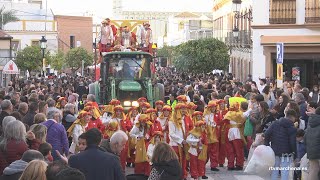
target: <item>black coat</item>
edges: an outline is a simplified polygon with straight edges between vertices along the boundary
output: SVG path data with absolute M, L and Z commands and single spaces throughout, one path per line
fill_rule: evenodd
M 180 180 L 182 176 L 182 170 L 180 165 L 178 161 L 179 160 L 172 160 L 168 162 L 155 163 L 153 164 L 153 168 L 155 168 L 158 174 L 161 174 L 161 176 L 160 180 Z
M 1 111 L 0 116 L 0 132 L 1 136 L 3 132 L 2 131 L 2 124 L 3 120 L 6 116 L 10 116 L 8 115 L 10 114 L 5 111 Z
M 19 180 L 19 179 L 21 176 L 23 172 L 18 172 L 20 173 L 16 173 L 11 175 L 2 175 L 0 178 L 0 180 Z
M 320 115 L 314 114 L 309 117 L 309 123 L 304 137 L 304 141 L 306 145 L 307 157 L 307 158 L 312 160 L 316 159 L 320 159 Z
M 282 156 L 283 153 L 294 153 L 296 156 L 296 134 L 297 130 L 294 126 L 293 122 L 290 120 L 286 118 L 281 118 L 273 123 L 266 131 L 264 134 L 265 136 L 265 145 L 269 146 L 271 141 L 271 147 L 273 150 L 276 156 Z
M 32 126 L 34 123 L 34 117 L 36 114 L 36 112 L 32 112 L 30 111 L 22 118 L 22 122 L 30 126 Z
M 88 146 L 86 150 L 85 151 L 75 155 L 71 156 L 68 162 L 69 162 L 70 167 L 75 168 L 79 170 L 85 174 L 86 178 L 86 180 L 125 180 L 125 177 L 122 171 L 122 169 L 120 165 L 119 158 L 112 154 L 102 151 L 99 147 L 95 146 Z

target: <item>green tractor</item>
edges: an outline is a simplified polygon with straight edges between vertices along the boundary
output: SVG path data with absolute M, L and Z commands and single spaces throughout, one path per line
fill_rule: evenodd
M 101 104 L 107 104 L 112 99 L 116 99 L 120 100 L 125 110 L 127 110 L 133 106 L 139 106 L 138 101 L 137 103 L 138 98 L 143 97 L 147 98 L 152 107 L 155 101 L 155 100 L 162 99 L 164 89 L 157 89 L 155 91 L 152 83 L 152 79 L 155 75 L 151 69 L 153 68 L 153 57 L 150 53 L 138 51 L 131 51 L 127 52 L 117 51 L 112 52 L 108 52 L 103 56 L 103 60 L 100 65 L 100 78 L 99 82 L 95 82 L 94 84 L 90 85 L 89 90 L 91 94 L 95 94 L 100 105 Z M 159 94 L 155 94 L 156 91 Z

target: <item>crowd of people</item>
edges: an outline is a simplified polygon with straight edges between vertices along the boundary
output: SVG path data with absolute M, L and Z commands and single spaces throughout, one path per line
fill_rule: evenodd
M 106 105 L 98 105 L 94 95 L 88 93 L 87 85 L 91 82 L 88 78 L 74 78 L 66 76 L 59 79 L 35 79 L 10 83 L 8 88 L 0 92 L 1 109 L 0 118 L 0 167 L 1 179 L 32 179 L 39 180 L 52 179 L 63 180 L 84 179 L 91 180 L 112 179 L 116 180 L 144 178 L 160 180 L 186 179 L 190 175 L 192 179 L 209 179 L 206 175 L 206 165 L 210 165 L 210 171 L 215 172 L 225 168 L 230 171 L 243 171 L 250 150 L 261 144 L 271 146 L 275 154 L 275 167 L 299 166 L 300 161 L 306 153 L 309 163 L 307 180 L 319 180 L 320 158 L 320 125 L 319 88 L 316 84 L 312 90 L 302 88 L 299 82 L 284 82 L 284 89 L 277 89 L 271 79 L 260 79 L 258 84 L 249 77 L 243 84 L 229 74 L 194 74 L 178 73 L 168 67 L 158 71 L 157 82 L 165 86 L 165 98 L 158 100 L 151 105 L 146 97 L 138 98 L 139 106 L 130 108 L 126 113 L 119 100 L 113 99 Z M 289 179 L 290 170 L 270 171 L 271 179 Z M 128 167 L 134 168 L 134 174 L 125 176 Z M 294 179 L 301 179 L 301 172 L 295 170 Z M 258 136 L 262 136 L 264 141 L 253 143 Z

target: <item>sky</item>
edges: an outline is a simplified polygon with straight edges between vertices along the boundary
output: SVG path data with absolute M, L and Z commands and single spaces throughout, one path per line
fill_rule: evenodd
M 203 11 L 207 12 L 211 12 L 213 0 L 123 0 L 122 8 L 126 10 L 134 10 L 141 11 L 145 10 L 156 11 L 192 11 L 199 12 Z M 82 15 L 86 12 L 92 13 L 99 18 L 112 17 L 112 0 L 48 0 L 48 8 L 51 8 L 55 14 L 66 15 Z

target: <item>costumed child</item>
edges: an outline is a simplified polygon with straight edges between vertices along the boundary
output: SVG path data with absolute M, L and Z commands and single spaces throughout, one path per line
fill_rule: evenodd
M 151 139 L 147 149 L 147 154 L 149 161 L 152 159 L 154 149 L 158 142 L 162 142 L 163 140 L 163 133 L 160 131 L 155 131 L 153 137 Z
M 136 116 L 135 121 L 135 123 L 138 121 L 140 114 L 147 114 L 147 110 L 151 107 L 149 103 L 147 102 L 142 102 L 142 104 L 141 102 L 139 106 L 140 108 L 140 113 Z
M 226 104 L 224 99 L 221 99 L 217 101 L 218 106 L 219 104 L 218 109 L 219 117 L 221 121 L 220 131 L 219 146 L 219 167 L 223 167 L 225 162 L 226 156 L 226 143 L 228 140 L 228 135 L 229 121 L 224 120 L 224 117 L 225 115 L 228 111 L 227 107 L 226 109 Z
M 244 140 L 243 131 L 241 133 L 240 129 L 244 126 L 245 119 L 243 115 L 243 112 L 240 111 L 240 102 L 235 101 L 231 101 L 229 98 L 230 104 L 229 112 L 223 117 L 230 122 L 230 127 L 228 133 L 228 138 L 226 150 L 227 150 L 228 168 L 228 170 L 243 170 L 244 162 L 244 151 L 243 144 Z
M 198 121 L 204 120 L 203 113 L 200 111 L 195 111 L 192 115 L 192 120 L 194 124 Z
M 161 115 L 156 119 L 160 122 L 162 129 L 162 131 L 164 136 L 164 140 L 168 143 L 169 143 L 169 126 L 168 124 L 171 118 L 172 114 L 171 115 L 172 111 L 172 108 L 168 105 L 167 105 L 163 107 Z
M 96 128 L 100 130 L 102 132 L 104 129 L 104 124 L 103 126 L 101 119 L 100 121 L 100 116 L 98 112 L 94 106 L 88 106 L 87 103 L 84 109 L 84 111 L 91 113 L 92 116 L 90 122 L 89 121 L 87 128 L 86 126 L 86 130 L 93 129 L 91 128 Z
M 205 167 L 207 159 L 208 142 L 206 132 L 206 123 L 202 120 L 195 122 L 195 126 L 193 130 L 191 130 L 188 136 L 186 141 L 190 146 L 189 152 L 190 160 L 190 173 L 192 178 L 196 180 L 201 179 L 208 179 L 208 178 L 205 174 Z
M 58 99 L 56 104 L 56 108 L 63 111 L 65 106 L 67 103 L 67 99 L 65 97 L 61 97 L 59 98 Z
M 79 136 L 85 132 L 89 122 L 90 122 L 91 116 L 92 116 L 90 112 L 82 111 L 81 111 L 77 118 L 77 119 L 70 127 L 67 131 L 68 135 L 72 137 L 72 141 L 71 145 L 69 149 L 70 153 L 75 154 L 79 152 Z
M 137 174 L 143 174 L 147 176 L 149 176 L 151 170 L 150 169 L 150 165 L 148 161 L 147 152 L 148 143 L 150 139 L 150 131 L 152 124 L 152 123 L 149 118 L 149 116 L 145 114 L 141 114 L 139 117 L 138 121 L 135 125 L 130 132 L 131 137 L 136 139 L 137 140 L 136 147 L 135 162 L 134 173 Z
M 183 95 L 179 95 L 177 98 L 179 104 L 180 103 L 187 104 L 188 101 L 187 96 Z
M 141 97 L 137 100 L 139 104 L 140 107 L 142 103 L 148 102 L 146 98 L 145 97 Z
M 103 134 L 103 138 L 106 139 L 110 139 L 113 134 L 117 131 L 119 130 L 119 125 L 118 121 L 110 121 L 108 125 L 104 128 L 104 130 L 102 134 Z
M 128 150 L 127 167 L 134 166 L 135 155 L 135 151 L 136 139 L 129 136 L 128 137 L 128 141 L 129 143 Z M 138 114 L 138 108 L 136 107 L 131 107 L 128 111 L 127 116 L 126 114 L 127 121 L 129 121 L 131 122 L 131 126 L 129 132 L 130 132 L 134 124 L 135 119 Z
M 155 102 L 157 114 L 157 116 L 160 116 L 162 112 L 164 106 L 164 102 L 160 100 L 159 100 Z
M 192 102 L 189 102 L 188 105 L 188 110 L 189 108 L 188 113 L 190 116 L 193 115 L 193 114 L 197 108 L 198 106 Z
M 205 110 L 204 114 L 204 118 L 207 125 L 208 143 L 208 159 L 210 159 L 210 163 L 211 171 L 219 171 L 218 167 L 219 155 L 219 124 L 220 120 L 219 119 L 219 115 L 217 112 L 217 105 L 215 101 L 209 101 L 208 105 Z
M 153 133 L 156 131 L 162 131 L 162 128 L 161 123 L 156 119 L 158 118 L 157 115 L 157 111 L 154 109 L 153 108 L 149 108 L 147 111 L 147 116 L 148 114 L 150 121 L 154 124 L 151 127 L 151 136 L 153 136 Z
M 182 168 L 183 176 L 182 178 L 185 179 L 187 178 L 187 172 L 186 168 L 187 162 L 187 155 L 189 148 L 188 143 L 187 145 L 186 139 L 189 133 L 189 131 L 193 129 L 193 123 L 191 119 L 188 115 L 187 109 L 187 105 L 183 103 L 179 103 L 175 106 L 175 110 L 173 113 L 171 121 L 169 121 L 169 138 L 170 140 L 169 145 L 173 148 L 177 155 Z
M 112 118 L 114 111 L 114 107 L 119 105 L 121 104 L 119 100 L 113 99 L 109 102 L 109 104 L 108 105 L 104 105 L 102 108 L 102 115 L 101 119 L 104 124 L 109 122 Z

